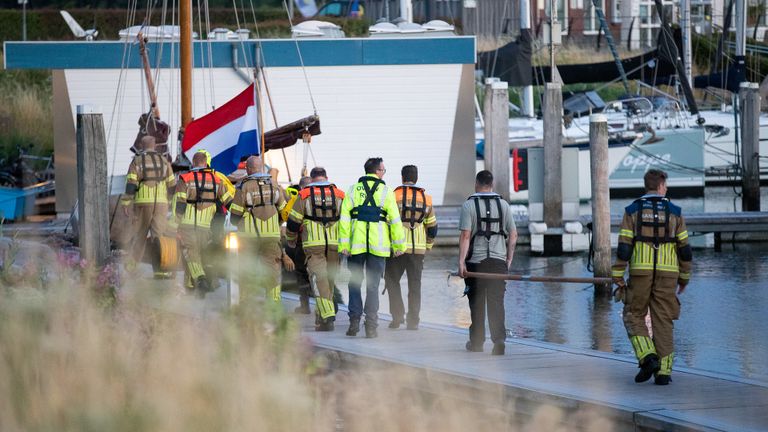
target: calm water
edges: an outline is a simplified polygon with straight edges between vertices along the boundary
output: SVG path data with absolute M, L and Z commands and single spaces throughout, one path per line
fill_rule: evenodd
M 722 252 L 701 248 L 695 249 L 692 282 L 680 298 L 682 305 L 681 317 L 675 326 L 676 364 L 768 382 L 768 243 L 724 244 Z M 505 298 L 507 328 L 512 337 L 533 339 L 585 349 L 591 349 L 633 356 L 621 318 L 622 304 L 609 301 L 594 301 L 592 285 L 509 282 Z M 457 250 L 445 248 L 433 251 L 426 257 L 422 293 L 422 320 L 461 327 L 469 326 L 469 311 L 466 298 L 462 297 L 463 281 L 457 278 L 447 279 L 448 270 L 456 270 Z M 586 267 L 586 253 L 550 258 L 534 256 L 527 247 L 518 247 L 512 272 L 558 276 L 562 275 L 589 276 Z M 731 188 L 721 188 L 708 192 L 707 198 L 676 200 L 688 212 L 713 212 L 734 211 L 733 192 Z M 618 213 L 630 200 L 614 200 L 611 210 Z M 381 312 L 389 312 L 387 295 L 381 297 Z M 768 188 L 763 188 L 762 204 L 764 211 L 768 202 Z M 341 282 L 339 286 L 346 295 L 346 284 Z M 734 204 L 740 209 L 740 200 Z

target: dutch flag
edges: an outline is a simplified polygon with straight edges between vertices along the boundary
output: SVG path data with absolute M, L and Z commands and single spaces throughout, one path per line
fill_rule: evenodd
M 187 125 L 182 144 L 182 151 L 190 160 L 197 151 L 206 150 L 212 154 L 211 168 L 228 175 L 236 170 L 242 157 L 261 153 L 262 141 L 262 135 L 259 126 L 259 110 L 255 103 L 254 84 L 250 86 L 234 98 L 215 110 L 200 118 L 193 121 Z

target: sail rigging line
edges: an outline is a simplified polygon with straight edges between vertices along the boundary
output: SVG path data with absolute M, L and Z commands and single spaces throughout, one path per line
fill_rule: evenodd
M 131 44 L 127 37 L 123 43 L 123 51 L 117 89 L 115 91 L 115 96 L 112 107 L 112 111 L 105 141 L 108 143 L 111 141 L 113 128 L 115 128 L 115 142 L 113 147 L 108 190 L 111 192 L 113 185 L 117 154 L 117 137 L 119 134 L 119 124 L 115 124 L 115 117 L 118 112 L 122 112 L 122 108 L 126 87 L 125 80 L 128 63 L 129 65 L 132 50 L 130 50 Z M 126 28 L 132 26 L 135 21 L 137 5 L 138 0 L 129 0 L 129 11 L 126 17 Z
M 297 38 L 292 33 L 292 39 L 294 40 L 302 71 L 304 76 L 305 83 L 309 94 L 313 109 L 315 115 L 317 116 L 317 109 L 316 105 L 307 74 L 305 65 L 299 44 Z M 283 4 L 287 14 L 290 27 L 293 29 L 293 21 L 287 4 L 287 0 L 283 0 Z
M 497 42 L 496 40 L 497 46 L 494 52 L 493 59 L 491 67 L 491 77 L 495 76 L 495 70 L 498 58 L 498 52 L 501 47 L 498 43 L 498 39 L 501 39 L 500 35 L 504 33 L 500 33 L 497 37 Z M 506 21 L 506 17 L 509 0 L 504 0 L 504 6 L 501 18 L 502 20 L 502 27 L 504 27 L 504 22 Z
M 249 62 L 249 58 L 246 49 L 244 41 L 240 38 L 239 43 L 243 56 L 243 60 L 245 64 L 246 69 L 250 69 Z M 241 27 L 240 19 L 237 5 L 236 0 L 232 0 L 233 7 L 235 14 L 236 21 L 238 29 L 242 28 Z M 247 22 L 245 15 L 244 7 L 242 7 L 242 1 L 241 6 L 243 9 L 243 23 Z
M 255 60 L 255 73 L 262 75 L 267 98 L 275 127 L 279 127 L 279 125 L 276 114 L 268 83 L 268 79 L 266 70 L 264 66 L 266 62 L 258 25 L 255 13 L 255 9 L 253 4 L 253 0 L 249 0 L 251 11 L 257 42 L 257 51 Z M 288 162 L 285 148 L 281 148 L 281 152 L 288 177 L 289 182 L 293 182 L 289 163 Z M 255 85 L 259 83 L 258 78 Z
M 203 0 L 203 4 L 205 9 L 206 35 L 207 44 L 208 52 L 208 63 L 209 85 L 210 89 L 211 99 L 212 108 L 215 109 L 217 104 L 216 105 L 215 90 L 215 82 L 213 74 L 213 67 L 212 44 L 211 39 L 209 36 L 211 32 L 209 0 Z
M 279 125 L 276 115 L 276 112 L 274 107 L 273 102 L 267 81 L 264 69 L 261 62 L 257 60 L 258 72 L 262 75 L 267 98 L 270 107 L 270 111 L 272 114 L 273 119 L 276 129 Z M 285 148 L 281 148 L 282 155 L 288 176 L 289 182 L 293 181 L 285 150 Z M 262 54 L 262 49 L 258 51 Z M 257 80 L 258 85 L 259 80 Z
M 202 69 L 201 74 L 203 93 L 204 106 L 206 107 L 210 106 L 208 103 L 208 88 L 206 82 L 206 76 L 205 72 L 206 62 L 206 58 L 204 54 L 204 43 L 199 43 L 200 51 L 200 60 Z M 198 36 L 202 38 L 203 30 L 201 14 L 202 14 L 201 0 L 196 0 L 197 4 L 198 16 Z M 194 59 L 193 62 L 193 74 L 195 69 L 194 66 Z M 195 49 L 192 49 L 193 54 Z M 207 33 L 205 37 L 208 37 Z

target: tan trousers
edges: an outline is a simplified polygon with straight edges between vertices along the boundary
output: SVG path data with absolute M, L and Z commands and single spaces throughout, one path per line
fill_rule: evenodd
M 210 229 L 198 227 L 196 228 L 185 225 L 181 225 L 178 229 L 182 255 L 185 267 L 193 282 L 194 281 L 205 275 L 202 259 L 202 251 L 207 248 L 211 238 L 211 234 Z
M 663 358 L 668 356 L 674 352 L 673 327 L 673 321 L 679 318 L 680 312 L 680 304 L 676 294 L 677 276 L 661 273 L 657 273 L 654 284 L 653 276 L 631 276 L 628 283 L 627 296 L 623 312 L 624 324 L 630 338 L 635 336 L 648 337 L 649 335 L 645 319 L 646 315 L 650 309 L 654 345 L 658 356 Z
M 144 254 L 147 240 L 147 233 L 150 233 L 151 238 L 156 239 L 165 233 L 168 215 L 168 207 L 167 203 L 157 203 L 153 204 L 133 204 L 133 210 L 135 234 L 133 242 L 132 258 L 137 262 L 141 260 Z M 159 257 L 153 256 L 153 265 L 156 265 Z M 157 255 L 157 250 L 153 254 Z
M 313 246 L 305 249 L 307 273 L 310 281 L 310 285 L 315 292 L 316 304 L 316 311 L 320 318 L 324 320 L 335 316 L 335 312 L 333 302 L 333 291 L 336 277 L 338 273 L 339 265 L 339 256 L 336 248 L 328 248 L 327 257 L 324 246 Z
M 241 248 L 239 254 L 239 261 L 241 283 L 240 284 L 240 293 L 241 301 L 252 300 L 263 295 L 266 289 L 267 298 L 277 302 L 281 301 L 281 291 L 280 280 L 282 261 L 282 249 L 279 239 L 269 239 L 241 238 Z

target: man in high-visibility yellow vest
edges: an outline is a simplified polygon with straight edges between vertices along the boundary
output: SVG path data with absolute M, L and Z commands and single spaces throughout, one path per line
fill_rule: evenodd
M 301 189 L 299 198 L 291 210 L 287 224 L 287 238 L 289 247 L 296 247 L 297 238 L 300 234 L 306 260 L 306 266 L 309 276 L 310 284 L 316 300 L 316 331 L 330 331 L 334 330 L 335 310 L 333 299 L 335 279 L 339 267 L 338 242 L 338 228 L 342 202 L 345 194 L 327 179 L 327 174 L 324 168 L 314 167 L 310 174 L 313 181 Z
M 240 265 L 245 284 L 241 284 L 241 298 L 244 300 L 256 298 L 262 288 L 266 290 L 268 298 L 276 302 L 281 301 L 281 284 L 280 280 L 281 262 L 292 266 L 292 262 L 284 256 L 281 243 L 280 212 L 286 205 L 285 195 L 282 188 L 273 182 L 271 176 L 263 172 L 263 164 L 260 156 L 250 156 L 246 162 L 247 175 L 238 186 L 234 199 L 229 207 L 231 214 L 230 222 L 238 227 L 238 237 L 242 239 L 241 245 L 243 261 Z
M 193 167 L 190 171 L 180 175 L 176 190 L 176 204 L 175 211 L 179 228 L 178 235 L 182 249 L 182 255 L 186 268 L 199 294 L 203 298 L 206 292 L 212 291 L 214 287 L 206 276 L 203 260 L 203 252 L 210 248 L 211 234 L 211 224 L 215 214 L 230 203 L 232 197 L 223 185 L 221 180 L 214 170 L 208 168 L 205 154 L 198 152 L 193 155 Z
M 176 181 L 170 164 L 165 157 L 155 151 L 156 142 L 153 136 L 145 136 L 140 140 L 143 150 L 134 157 L 129 167 L 126 184 L 126 189 L 121 202 L 124 213 L 129 215 L 129 207 L 132 203 L 135 220 L 135 236 L 130 260 L 127 264 L 129 270 L 141 260 L 145 249 L 148 230 L 153 243 L 153 262 L 156 277 L 165 276 L 156 270 L 159 263 L 158 245 L 159 237 L 165 233 L 168 211 L 168 203 L 176 185 Z
M 386 258 L 392 255 L 399 256 L 405 252 L 405 235 L 393 191 L 387 187 L 382 179 L 386 171 L 382 158 L 370 158 L 365 163 L 364 167 L 366 175 L 350 188 L 343 201 L 339 223 L 339 236 L 338 245 L 339 253 L 348 257 L 347 264 L 351 273 L 349 283 L 349 310 L 350 326 L 346 334 L 350 336 L 357 336 L 361 317 L 365 313 L 365 322 L 366 338 L 377 338 L 379 298 L 378 287 L 384 271 Z M 366 280 L 366 297 L 364 308 L 361 293 L 361 287 L 364 276 Z

